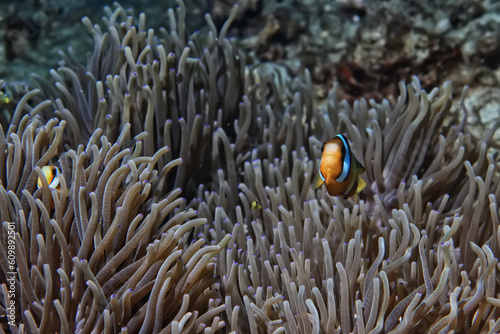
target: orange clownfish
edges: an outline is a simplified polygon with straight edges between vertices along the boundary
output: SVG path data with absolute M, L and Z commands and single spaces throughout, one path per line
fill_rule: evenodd
M 58 168 L 54 166 L 45 166 L 41 168 L 41 169 L 47 181 L 49 189 L 50 188 L 60 190 L 60 173 Z M 39 177 L 37 180 L 37 185 L 40 189 L 43 185 L 41 178 Z
M 337 196 L 342 195 L 346 199 L 362 191 L 367 183 L 359 177 L 364 173 L 365 169 L 354 155 L 346 139 L 342 134 L 338 134 L 330 140 L 324 143 L 322 147 L 322 156 L 319 167 L 319 175 L 320 179 L 317 182 L 317 187 L 324 183 L 330 196 Z

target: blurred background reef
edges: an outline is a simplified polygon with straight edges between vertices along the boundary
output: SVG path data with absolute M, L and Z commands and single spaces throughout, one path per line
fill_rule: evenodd
M 431 89 L 448 80 L 453 80 L 455 92 L 459 92 L 465 84 L 471 87 L 465 102 L 471 114 L 468 121 L 474 134 L 480 138 L 485 127 L 490 128 L 500 119 L 500 39 L 500 4 L 495 1 L 462 0 L 458 1 L 342 0 L 335 1 L 327 0 L 188 0 L 187 5 L 187 32 L 208 31 L 204 17 L 205 13 L 210 13 L 215 24 L 219 29 L 227 18 L 234 4 L 239 3 L 240 9 L 227 35 L 234 36 L 249 58 L 247 63 L 270 62 L 285 66 L 288 75 L 293 77 L 305 68 L 310 69 L 316 101 L 323 101 L 336 79 L 339 83 L 339 97 L 351 100 L 361 97 L 380 99 L 399 93 L 397 88 L 399 80 L 410 81 L 412 75 L 417 75 L 424 89 Z M 111 5 L 112 1 L 40 0 L 3 0 L 0 16 L 0 78 L 7 82 L 26 82 L 33 72 L 48 78 L 48 69 L 57 67 L 59 52 L 71 47 L 79 60 L 83 62 L 92 45 L 91 37 L 79 21 L 85 15 L 93 22 L 99 22 L 105 5 Z M 138 1 L 126 0 L 119 3 L 125 8 L 131 8 L 135 13 L 144 12 L 148 19 L 148 26 L 156 30 L 168 23 L 167 9 L 176 6 L 175 0 L 152 1 L 144 0 Z

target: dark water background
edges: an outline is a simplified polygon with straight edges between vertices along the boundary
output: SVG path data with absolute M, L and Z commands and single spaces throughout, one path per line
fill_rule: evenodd
M 89 17 L 93 23 L 102 25 L 101 18 L 105 15 L 104 6 L 113 7 L 114 0 L 89 0 L 85 1 L 67 0 L 34 0 L 30 1 L 8 0 L 0 0 L 0 79 L 7 81 L 22 81 L 27 79 L 32 72 L 47 78 L 49 68 L 55 68 L 60 60 L 59 51 L 65 51 L 71 46 L 81 63 L 85 63 L 85 54 L 93 49 L 93 41 L 85 26 L 81 22 L 82 17 Z M 142 1 L 124 0 L 119 2 L 125 9 L 131 9 L 137 19 L 140 12 L 146 13 L 146 27 L 156 29 L 168 25 L 167 8 L 175 8 L 179 5 L 173 0 L 154 1 L 148 0 Z M 186 23 L 191 31 L 202 25 L 204 12 L 209 11 L 210 1 L 185 1 L 188 14 L 188 19 Z

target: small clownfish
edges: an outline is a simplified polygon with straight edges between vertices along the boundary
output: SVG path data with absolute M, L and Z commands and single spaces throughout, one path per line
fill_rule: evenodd
M 0 92 L 0 103 L 3 104 L 9 104 L 11 102 L 11 98 L 8 95 L 8 94 L 1 91 Z
M 319 178 L 315 185 L 318 187 L 324 182 L 328 192 L 332 196 L 337 196 L 342 195 L 346 199 L 362 191 L 367 183 L 359 177 L 364 173 L 365 169 L 354 155 L 346 139 L 341 133 L 329 140 L 322 145 L 322 156 L 319 167 Z
M 58 168 L 54 166 L 45 166 L 41 168 L 41 169 L 47 181 L 49 189 L 50 188 L 60 190 L 60 173 Z M 37 180 L 37 185 L 40 189 L 43 185 L 41 178 L 39 177 Z
M 251 204 L 251 209 L 254 210 L 262 209 L 262 207 L 257 201 L 253 201 Z

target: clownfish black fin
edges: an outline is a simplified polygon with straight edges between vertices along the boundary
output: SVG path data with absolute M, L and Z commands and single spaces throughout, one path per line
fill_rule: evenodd
M 355 161 L 356 168 L 358 171 L 358 175 L 362 175 L 365 171 L 365 169 L 363 165 L 355 158 L 354 159 L 354 163 Z

